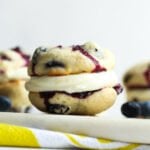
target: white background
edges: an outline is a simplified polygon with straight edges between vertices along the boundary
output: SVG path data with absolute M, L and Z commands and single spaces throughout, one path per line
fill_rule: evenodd
M 102 47 L 107 48 L 113 51 L 116 57 L 117 62 L 115 69 L 120 79 L 125 71 L 125 69 L 137 62 L 150 58 L 150 0 L 0 0 L 0 49 L 6 49 L 14 46 L 19 45 L 25 49 L 31 54 L 37 46 L 44 45 L 56 45 L 65 44 L 63 45 L 81 44 L 87 41 L 94 41 L 100 44 Z

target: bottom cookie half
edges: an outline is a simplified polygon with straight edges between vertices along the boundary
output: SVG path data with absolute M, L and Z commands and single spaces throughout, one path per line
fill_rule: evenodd
M 83 115 L 94 115 L 103 111 L 107 109 L 112 106 L 115 101 L 117 97 L 117 94 L 114 88 L 105 88 L 100 90 L 87 92 L 79 93 L 74 93 L 70 94 L 63 92 L 30 92 L 29 95 L 30 100 L 35 107 L 44 112 L 55 114 L 64 114 Z

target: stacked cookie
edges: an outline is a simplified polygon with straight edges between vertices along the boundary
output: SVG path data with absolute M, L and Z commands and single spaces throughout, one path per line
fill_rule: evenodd
M 59 46 L 47 48 L 40 47 L 36 49 L 33 55 L 28 71 L 31 78 L 26 85 L 27 90 L 29 90 L 29 97 L 33 105 L 42 111 L 50 113 L 61 114 L 67 114 L 90 115 L 94 115 L 105 110 L 111 106 L 112 106 L 116 99 L 118 94 L 122 91 L 121 87 L 118 83 L 116 76 L 112 69 L 114 68 L 115 61 L 113 55 L 110 51 L 101 49 L 97 44 L 89 42 L 82 45 L 75 45 L 68 47 Z
M 29 100 L 28 99 L 28 93 L 25 88 L 24 86 L 27 79 L 29 79 L 29 77 L 27 74 L 27 67 L 29 63 L 29 56 L 25 54 L 17 47 L 15 49 L 2 51 L 0 53 L 0 96 L 2 96 L 0 99 L 0 110 L 4 110 L 3 107 L 8 106 L 10 106 L 10 108 L 8 108 L 8 111 L 23 112 L 29 111 L 28 110 L 30 106 L 31 105 Z M 10 105 L 7 104 L 9 103 Z
M 126 89 L 127 100 L 131 102 L 129 102 L 125 103 L 122 107 L 122 109 L 121 109 L 123 114 L 128 117 L 133 117 L 148 116 L 146 115 L 150 116 L 150 105 L 148 101 L 150 101 L 150 63 L 149 61 L 145 61 L 145 62 L 140 63 L 130 68 L 125 74 L 123 78 L 124 85 Z

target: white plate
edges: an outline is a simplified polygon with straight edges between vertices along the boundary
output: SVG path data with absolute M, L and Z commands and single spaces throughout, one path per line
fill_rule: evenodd
M 78 134 L 82 134 L 94 137 L 99 137 L 109 139 L 126 142 L 141 143 L 150 144 L 150 119 L 125 119 L 123 118 L 113 119 L 101 117 L 77 116 L 55 115 L 38 114 L 38 115 L 34 114 L 12 113 L 0 113 L 0 122 L 3 123 L 7 123 L 29 127 L 42 129 L 46 129 L 56 131 L 66 132 L 71 133 Z

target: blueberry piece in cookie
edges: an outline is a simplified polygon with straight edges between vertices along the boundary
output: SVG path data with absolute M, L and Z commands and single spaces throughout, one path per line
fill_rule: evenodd
M 38 47 L 35 51 L 32 58 L 32 63 L 35 64 L 36 64 L 38 55 L 42 52 L 46 52 L 47 49 L 43 47 Z
M 11 58 L 9 57 L 5 54 L 2 54 L 1 52 L 0 56 L 0 60 L 4 60 L 11 61 Z
M 64 68 L 65 66 L 63 63 L 58 61 L 53 60 L 51 61 L 50 61 L 45 64 L 46 68 L 56 67 L 60 67 Z
M 47 106 L 47 110 L 49 113 L 58 114 L 68 114 L 70 109 L 68 106 L 60 104 L 50 104 Z

